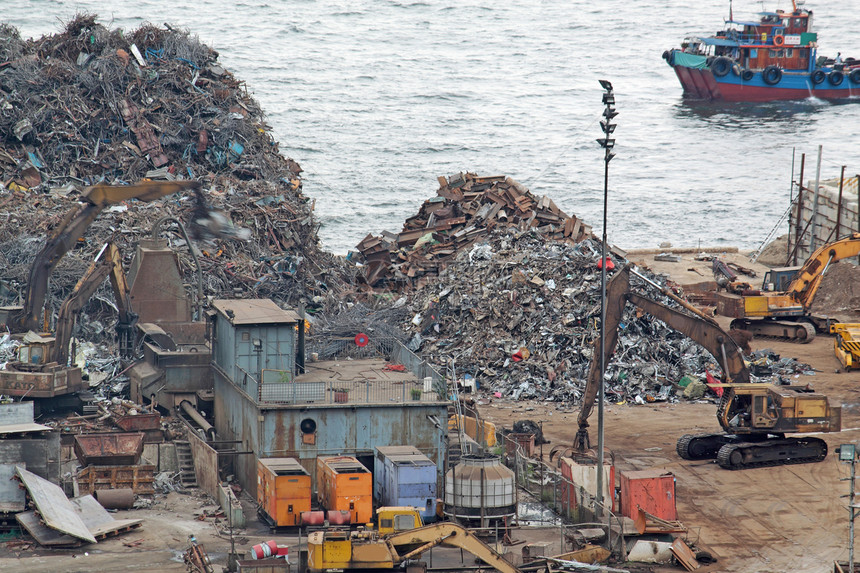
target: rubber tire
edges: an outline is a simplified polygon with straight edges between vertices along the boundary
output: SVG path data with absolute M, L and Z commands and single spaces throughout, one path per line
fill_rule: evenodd
M 825 81 L 826 78 L 826 74 L 822 69 L 818 69 L 813 71 L 810 75 L 810 80 L 813 85 L 819 85 Z
M 723 56 L 719 56 L 710 65 L 711 73 L 716 77 L 723 77 L 727 75 L 731 71 L 732 67 L 732 62 L 730 59 Z
M 766 67 L 762 72 L 762 79 L 766 84 L 771 85 L 775 85 L 779 83 L 782 77 L 782 70 L 776 66 L 771 65 Z
M 753 79 L 754 75 L 752 71 L 748 69 L 744 69 L 741 74 L 741 77 L 743 81 L 749 81 Z
M 842 84 L 844 79 L 844 73 L 838 70 L 834 70 L 828 74 L 827 78 L 829 83 L 834 87 L 838 86 Z
M 856 83 L 860 83 L 860 69 L 855 69 L 850 72 L 849 76 L 849 80 L 853 83 L 858 84 Z

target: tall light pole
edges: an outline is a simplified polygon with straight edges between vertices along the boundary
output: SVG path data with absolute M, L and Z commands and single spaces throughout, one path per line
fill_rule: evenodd
M 617 125 L 609 122 L 619 113 L 614 109 L 615 101 L 612 84 L 606 80 L 598 80 L 604 91 L 602 98 L 605 108 L 603 114 L 604 119 L 600 123 L 604 136 L 596 140 L 604 150 L 604 192 L 601 266 L 601 309 L 600 332 L 600 382 L 598 388 L 598 405 L 597 482 L 596 507 L 598 516 L 603 515 L 603 506 L 604 436 L 604 394 L 606 365 L 605 360 L 605 346 L 606 334 L 605 330 L 606 314 L 606 287 L 607 255 L 606 251 L 607 239 L 607 219 L 609 163 L 614 156 L 612 152 L 616 140 L 610 137 Z

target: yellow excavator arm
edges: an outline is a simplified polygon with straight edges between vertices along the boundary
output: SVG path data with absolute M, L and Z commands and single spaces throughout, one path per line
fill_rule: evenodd
M 790 295 L 803 306 L 804 310 L 808 311 L 814 299 L 823 277 L 831 264 L 845 258 L 856 256 L 860 253 L 860 233 L 854 233 L 850 236 L 828 244 L 815 251 L 799 270 L 794 278 L 787 288 L 786 293 Z
M 468 552 L 502 573 L 519 573 L 519 570 L 468 530 L 454 523 L 444 522 L 435 524 L 412 530 L 390 535 L 385 540 L 396 557 L 396 564 L 409 560 L 438 545 L 459 548 Z M 400 553 L 405 549 L 405 553 Z

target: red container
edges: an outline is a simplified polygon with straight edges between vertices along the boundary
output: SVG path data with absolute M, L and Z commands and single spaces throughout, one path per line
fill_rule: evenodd
M 305 511 L 300 514 L 300 524 L 307 526 L 320 526 L 324 524 L 326 516 L 325 515 L 325 511 Z
M 648 470 L 622 472 L 620 477 L 621 487 L 621 514 L 635 520 L 638 515 L 638 507 L 660 519 L 672 521 L 677 519 L 675 492 L 675 478 L 673 474 L 665 470 L 652 469 Z
M 349 511 L 339 510 L 331 510 L 327 512 L 327 519 L 330 525 L 349 525 L 351 522 L 351 514 Z

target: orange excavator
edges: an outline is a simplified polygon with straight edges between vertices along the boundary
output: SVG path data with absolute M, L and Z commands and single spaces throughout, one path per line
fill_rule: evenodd
M 625 305 L 629 302 L 697 342 L 715 358 L 723 373 L 721 382 L 712 386 L 723 389 L 716 416 L 724 432 L 681 436 L 675 448 L 682 459 L 715 459 L 724 469 L 742 469 L 761 466 L 815 462 L 826 458 L 827 446 L 823 440 L 810 436 L 788 438 L 786 433 L 837 432 L 841 430 L 841 407 L 831 405 L 826 396 L 815 393 L 807 386 L 788 386 L 752 383 L 739 346 L 716 322 L 687 303 L 678 299 L 693 315 L 672 308 L 630 291 L 630 269 L 626 266 L 614 274 L 607 285 L 605 364 L 609 361 L 618 340 L 618 331 Z M 601 382 L 600 361 L 600 338 L 595 341 L 595 350 L 578 419 L 579 428 L 572 447 L 551 451 L 551 458 L 555 455 L 588 454 L 591 448 L 588 432 L 588 419 L 593 409 Z M 672 298 L 677 298 L 668 291 L 655 285 Z
M 150 202 L 181 191 L 194 190 L 199 204 L 204 203 L 199 181 L 144 181 L 132 185 L 118 186 L 99 185 L 88 187 L 82 193 L 82 201 L 77 204 L 67 213 L 48 239 L 32 263 L 23 299 L 23 307 L 5 307 L 0 314 L 0 321 L 13 333 L 46 330 L 42 314 L 47 292 L 49 278 L 62 258 L 83 236 L 87 229 L 106 207 L 133 199 L 145 202 Z

